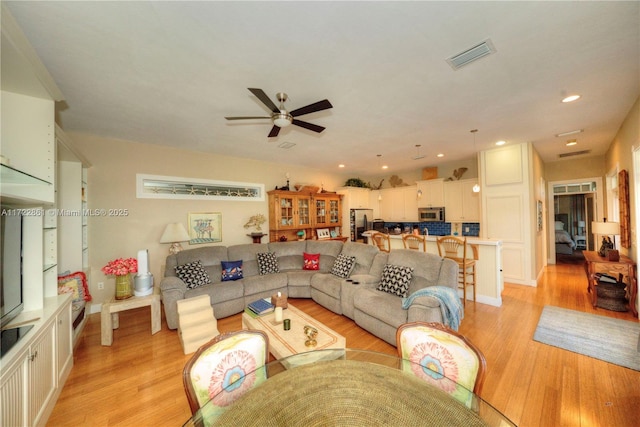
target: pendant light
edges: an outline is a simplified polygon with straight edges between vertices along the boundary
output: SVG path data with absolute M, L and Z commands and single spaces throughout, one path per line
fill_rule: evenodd
M 478 131 L 478 129 L 473 129 L 469 131 L 473 134 L 474 142 L 474 151 L 477 155 L 476 142 L 476 134 Z M 480 187 L 478 183 L 476 183 L 473 187 L 472 189 L 474 193 L 479 193 L 480 191 Z

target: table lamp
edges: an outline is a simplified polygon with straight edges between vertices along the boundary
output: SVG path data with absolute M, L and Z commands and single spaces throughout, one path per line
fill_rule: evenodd
M 585 221 L 577 221 L 578 233 L 579 235 L 583 235 L 582 234 L 586 225 Z
M 603 222 L 592 222 L 592 231 L 594 235 L 603 235 L 602 244 L 598 254 L 602 257 L 607 257 L 611 261 L 615 261 L 619 260 L 619 254 L 617 250 L 615 250 L 615 235 L 620 235 L 620 227 L 619 223 L 611 222 L 607 222 L 605 217 Z M 614 235 L 614 240 L 612 241 L 609 235 Z
M 190 239 L 188 234 L 184 227 L 181 223 L 169 223 L 166 227 L 160 239 L 160 243 L 172 243 L 169 249 L 169 253 L 173 255 L 179 252 L 183 249 L 180 243 L 181 242 L 189 241 Z

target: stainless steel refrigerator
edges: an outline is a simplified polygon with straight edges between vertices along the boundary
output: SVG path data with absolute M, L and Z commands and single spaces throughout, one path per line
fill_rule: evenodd
M 350 209 L 350 240 L 354 242 L 365 242 L 366 240 L 362 233 L 370 229 L 371 227 L 371 222 L 373 219 L 373 209 Z

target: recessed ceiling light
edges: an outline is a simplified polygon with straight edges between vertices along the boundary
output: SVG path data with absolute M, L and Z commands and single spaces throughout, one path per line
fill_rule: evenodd
M 506 141 L 502 140 L 498 141 L 494 144 L 497 146 L 502 146 L 502 145 L 506 144 Z
M 574 130 L 561 133 L 554 135 L 557 137 L 562 137 L 580 133 L 584 132 L 584 129 L 576 129 L 578 130 Z
M 438 156 L 436 157 L 442 158 L 440 157 L 444 157 L 444 154 L 440 153 L 436 155 Z
M 339 168 L 343 168 L 346 166 L 343 164 L 339 164 L 338 166 Z
M 577 145 L 577 140 L 573 139 L 574 140 L 569 140 L 566 142 L 566 146 L 572 146 Z
M 582 97 L 581 96 L 576 94 L 572 95 L 571 95 L 564 98 L 562 100 L 563 103 L 567 103 L 572 102 L 577 100 Z
M 388 169 L 388 165 L 384 165 L 383 164 L 382 169 Z

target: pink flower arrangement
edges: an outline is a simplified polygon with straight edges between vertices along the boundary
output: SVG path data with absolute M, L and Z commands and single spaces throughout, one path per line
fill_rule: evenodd
M 101 269 L 104 274 L 109 275 L 114 275 L 118 276 L 125 275 L 131 273 L 136 273 L 138 270 L 137 259 L 133 258 L 118 258 L 118 259 L 111 261 L 105 266 Z

